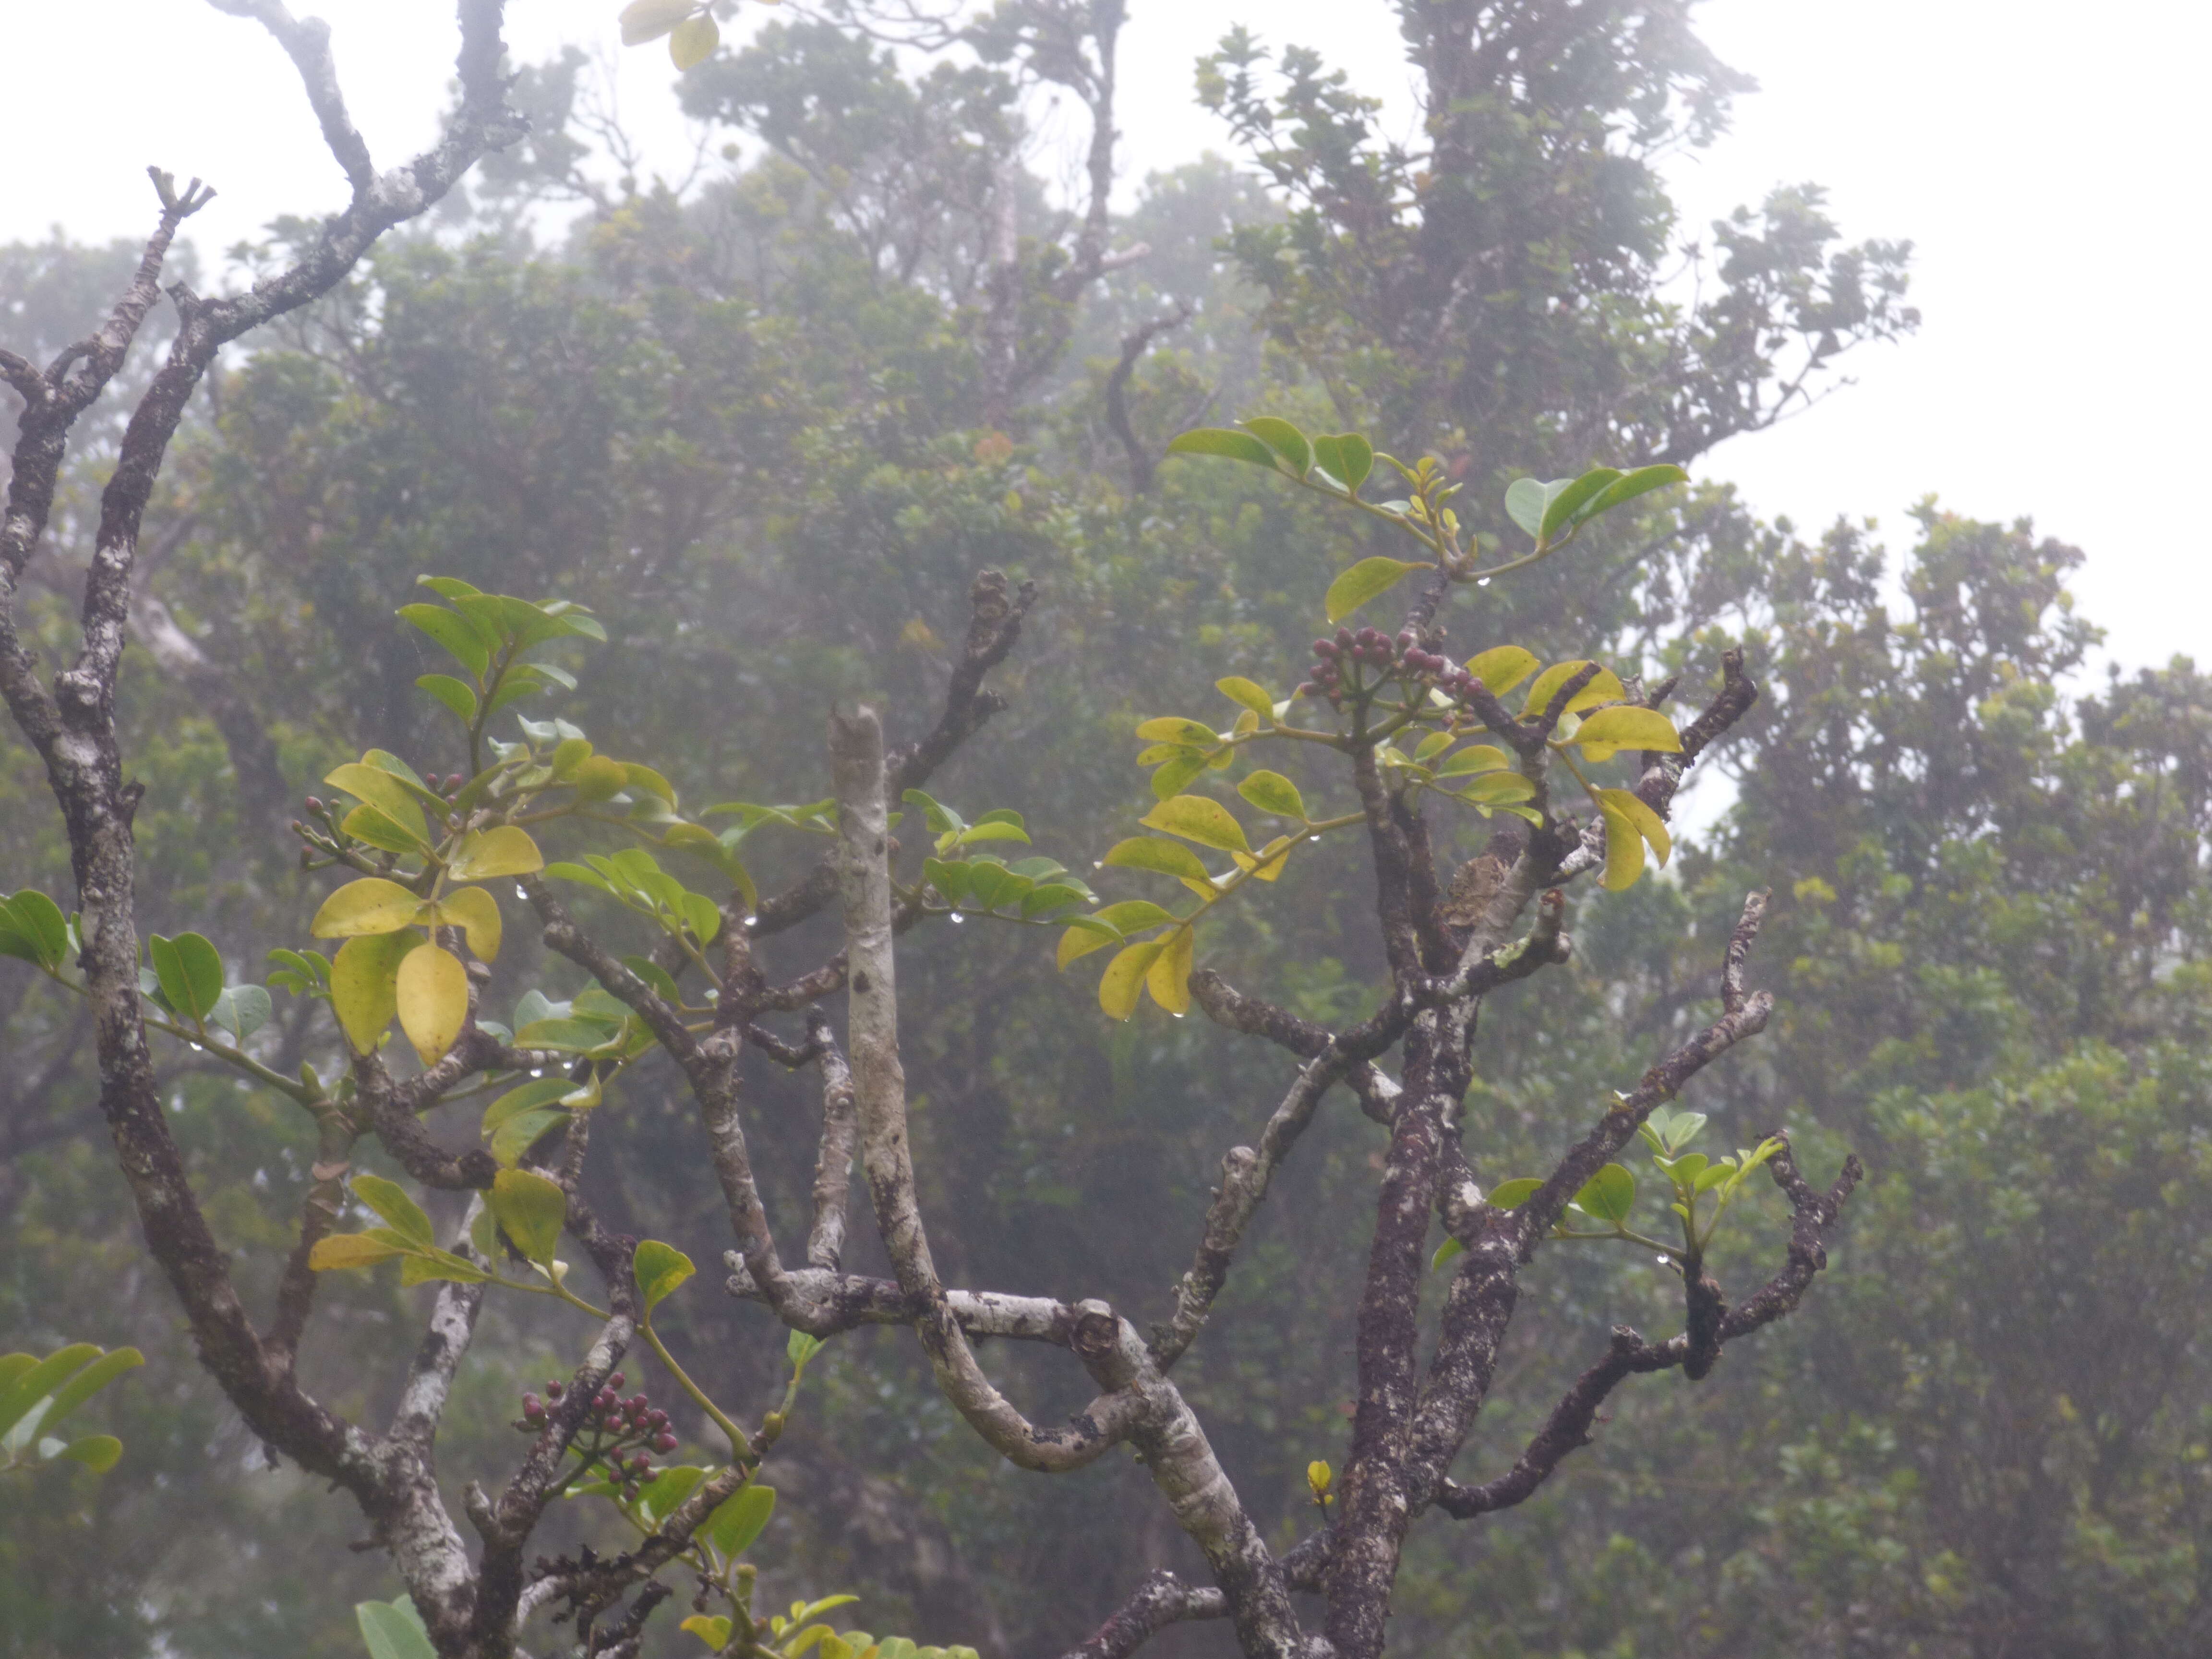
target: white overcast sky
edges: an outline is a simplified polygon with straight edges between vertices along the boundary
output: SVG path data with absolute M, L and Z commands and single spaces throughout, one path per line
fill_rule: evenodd
M 2202 111 L 2212 9 L 2185 0 L 2112 0 L 2094 9 L 2037 0 L 1709 0 L 1699 13 L 1706 39 L 1762 88 L 1740 101 L 1732 133 L 1674 169 L 1686 232 L 1779 182 L 1820 181 L 1847 235 L 1911 238 L 1917 245 L 1912 297 L 1927 319 L 1917 337 L 1853 359 L 1856 383 L 1803 416 L 1720 447 L 1701 471 L 1737 482 L 1755 508 L 1817 526 L 1839 513 L 1876 517 L 1897 544 L 1909 506 L 1927 493 L 1978 517 L 2026 516 L 2089 553 L 2076 590 L 2124 664 L 2212 655 L 2212 534 L 2195 495 L 2212 479 L 2208 331 L 2198 295 L 2212 274 Z M 337 206 L 342 189 L 287 64 L 259 30 L 191 0 L 107 0 L 97 8 L 0 0 L 0 53 L 11 92 L 0 104 L 0 240 L 39 237 L 57 225 L 79 239 L 141 234 L 151 219 L 147 162 L 209 178 L 222 194 L 195 225 L 210 257 L 276 215 Z M 1133 0 L 1122 56 L 1124 138 L 1132 178 L 1223 144 L 1218 124 L 1190 100 L 1191 60 L 1240 20 L 1271 40 L 1316 45 L 1405 119 L 1407 74 L 1382 0 Z M 447 0 L 294 0 L 328 19 L 353 109 L 380 166 L 398 161 L 428 137 L 451 72 L 453 9 Z M 620 55 L 623 116 L 676 173 L 690 155 L 664 56 L 643 48 Z M 544 57 L 565 41 L 609 50 L 618 0 L 512 0 L 510 40 L 520 58 Z

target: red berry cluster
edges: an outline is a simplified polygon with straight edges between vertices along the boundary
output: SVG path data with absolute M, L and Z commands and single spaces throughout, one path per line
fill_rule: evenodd
M 607 1480 L 618 1485 L 623 1502 L 635 1501 L 640 1487 L 659 1478 L 650 1454 L 667 1455 L 679 1445 L 665 1412 L 654 1407 L 641 1391 L 625 1399 L 618 1394 L 626 1378 L 616 1371 L 591 1399 L 568 1449 L 581 1461 L 581 1474 L 598 1467 Z M 567 1390 L 559 1380 L 546 1384 L 546 1399 L 530 1392 L 522 1396 L 522 1414 L 514 1425 L 520 1431 L 534 1433 L 546 1426 L 550 1402 L 560 1402 Z
M 1326 696 L 1332 704 L 1340 705 L 1345 695 L 1367 690 L 1393 679 L 1421 680 L 1451 672 L 1447 659 L 1424 649 L 1412 630 L 1401 631 L 1394 641 L 1370 625 L 1357 631 L 1340 627 L 1333 638 L 1316 639 L 1312 644 L 1316 663 L 1298 689 L 1304 696 Z

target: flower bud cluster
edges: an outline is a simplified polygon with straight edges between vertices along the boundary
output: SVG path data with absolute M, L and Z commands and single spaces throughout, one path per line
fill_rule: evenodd
M 1316 663 L 1298 690 L 1308 696 L 1324 696 L 1334 705 L 1340 705 L 1346 695 L 1370 690 L 1390 680 L 1425 681 L 1453 672 L 1446 658 L 1424 649 L 1413 631 L 1403 630 L 1393 640 L 1371 625 L 1355 631 L 1341 626 L 1333 638 L 1318 638 L 1312 643 Z
M 617 1486 L 624 1502 L 635 1501 L 639 1489 L 659 1478 L 652 1455 L 673 1453 L 679 1443 L 667 1413 L 654 1407 L 641 1391 L 625 1398 L 619 1393 L 626 1378 L 616 1371 L 590 1399 L 569 1448 L 587 1472 L 596 1466 L 606 1479 Z M 524 1432 L 541 1431 L 567 1391 L 563 1383 L 555 1379 L 547 1383 L 544 1398 L 533 1392 L 522 1395 L 521 1415 L 513 1426 Z

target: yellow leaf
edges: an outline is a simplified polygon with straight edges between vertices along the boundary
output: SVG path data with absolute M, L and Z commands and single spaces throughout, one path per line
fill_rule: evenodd
M 353 1048 L 362 1054 L 373 1053 L 396 1011 L 395 974 L 401 957 L 420 942 L 411 933 L 392 933 L 355 937 L 340 948 L 331 965 L 331 994 L 333 1009 Z
M 1602 805 L 1615 809 L 1629 819 L 1656 855 L 1661 865 L 1665 866 L 1671 857 L 1671 837 L 1664 819 L 1632 791 L 1607 789 L 1597 792 Z
M 1336 623 L 1381 593 L 1390 589 L 1413 570 L 1434 568 L 1431 563 L 1401 561 L 1378 556 L 1363 559 L 1340 574 L 1331 583 L 1324 597 L 1324 610 L 1329 622 Z
M 566 781 L 576 792 L 579 799 L 586 800 L 604 800 L 622 791 L 627 785 L 627 773 L 622 763 L 605 756 L 593 755 L 583 762 Z
M 1154 1001 L 1172 1014 L 1180 1016 L 1187 1012 L 1191 1000 L 1188 982 L 1194 959 L 1194 937 L 1193 929 L 1187 926 L 1172 933 L 1146 973 L 1146 984 Z
M 1125 947 L 1109 965 L 1100 984 L 1099 999 L 1102 1008 L 1113 1018 L 1124 1022 L 1132 1016 L 1149 970 L 1165 947 L 1166 940 L 1155 940 Z
M 404 1254 L 397 1247 L 360 1234 L 329 1235 L 317 1241 L 310 1252 L 309 1268 L 318 1272 L 370 1267 Z
M 1621 891 L 1633 885 L 1640 876 L 1644 866 L 1644 840 L 1630 817 L 1614 805 L 1601 804 L 1606 843 L 1606 860 L 1601 884 L 1608 890 Z
M 1076 959 L 1117 942 L 1118 935 L 1108 926 L 1088 927 L 1072 923 L 1060 939 L 1055 965 L 1062 970 Z
M 397 1011 L 403 1029 L 425 1066 L 434 1064 L 453 1046 L 469 1014 L 467 971 L 459 958 L 438 945 L 425 943 L 413 950 L 399 963 L 395 982 Z
M 1626 705 L 1601 708 L 1583 718 L 1571 741 L 1577 744 L 1600 746 L 1610 750 L 1627 748 L 1668 752 L 1680 752 L 1680 738 L 1671 720 L 1656 710 Z
M 639 45 L 672 32 L 683 21 L 698 9 L 699 0 L 634 0 L 619 15 L 622 40 L 625 46 Z
M 1288 854 L 1296 843 L 1295 836 L 1279 836 L 1262 848 L 1255 857 L 1253 872 L 1254 878 L 1266 882 L 1273 882 L 1279 879 L 1286 864 Z
M 1533 718 L 1542 714 L 1562 686 L 1589 664 L 1585 659 L 1557 664 L 1546 670 L 1531 688 L 1523 708 L 1524 717 Z M 1573 713 L 1598 704 L 1620 701 L 1626 695 L 1625 689 L 1613 672 L 1601 667 L 1583 689 L 1570 700 L 1565 713 Z
M 720 42 L 719 27 L 711 16 L 703 13 L 687 18 L 678 25 L 670 35 L 671 58 L 679 71 L 688 70 L 711 55 Z
M 448 867 L 455 881 L 472 881 L 537 872 L 544 867 L 541 853 L 527 833 L 517 827 L 506 824 L 466 836 Z
M 1519 684 L 1539 666 L 1539 659 L 1525 647 L 1510 645 L 1491 648 L 1469 659 L 1463 666 L 1494 694 L 1501 696 Z
M 501 944 L 501 920 L 495 899 L 482 887 L 465 887 L 448 893 L 436 905 L 437 920 L 441 924 L 462 927 L 471 952 L 482 961 L 489 962 L 496 958 Z
M 1196 854 L 1179 842 L 1153 836 L 1124 839 L 1108 852 L 1103 861 L 1106 866 L 1139 869 L 1202 882 L 1208 879 L 1208 872 Z
M 1214 848 L 1234 852 L 1249 852 L 1249 843 L 1241 825 L 1224 806 L 1209 798 L 1178 794 L 1163 801 L 1139 822 L 1146 826 Z
M 1266 690 L 1250 679 L 1241 677 L 1230 677 L 1217 681 L 1217 689 L 1225 696 L 1251 711 L 1258 721 L 1273 722 L 1273 701 Z
M 1491 744 L 1474 744 L 1462 749 L 1447 757 L 1436 771 L 1438 778 L 1453 778 L 1504 769 L 1510 764 L 1510 759 L 1503 750 Z
M 362 878 L 338 889 L 324 902 L 310 924 L 311 933 L 317 938 L 342 938 L 391 933 L 415 921 L 424 905 L 417 895 L 402 885 L 380 878 Z
M 416 842 L 427 844 L 430 837 L 421 805 L 398 776 L 381 769 L 357 763 L 341 766 L 325 776 L 325 781 L 374 807 Z

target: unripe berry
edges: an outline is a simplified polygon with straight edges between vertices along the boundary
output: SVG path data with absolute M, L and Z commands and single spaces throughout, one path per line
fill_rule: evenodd
M 1340 649 L 1349 649 L 1355 641 L 1355 637 L 1349 627 L 1340 626 L 1334 636 L 1335 642 Z
M 606 1389 L 611 1391 L 617 1391 L 624 1386 L 625 1377 L 623 1373 L 617 1371 L 611 1375 L 606 1380 Z
M 310 795 L 306 798 L 305 804 L 309 812 L 319 814 L 324 811 L 325 805 L 319 798 Z
M 1410 630 L 1403 630 L 1396 637 L 1396 644 L 1401 652 L 1409 651 L 1416 643 L 1416 635 Z
M 553 1400 L 557 1401 L 563 1397 L 565 1390 L 563 1382 L 556 1379 L 549 1381 L 546 1386 L 547 1395 Z
M 1340 648 L 1334 641 L 1324 638 L 1316 640 L 1313 644 L 1314 652 L 1319 658 L 1328 659 L 1335 657 Z
M 664 1431 L 655 1436 L 651 1444 L 655 1452 L 664 1455 L 672 1452 L 677 1449 L 678 1443 L 678 1437 L 670 1433 Z

